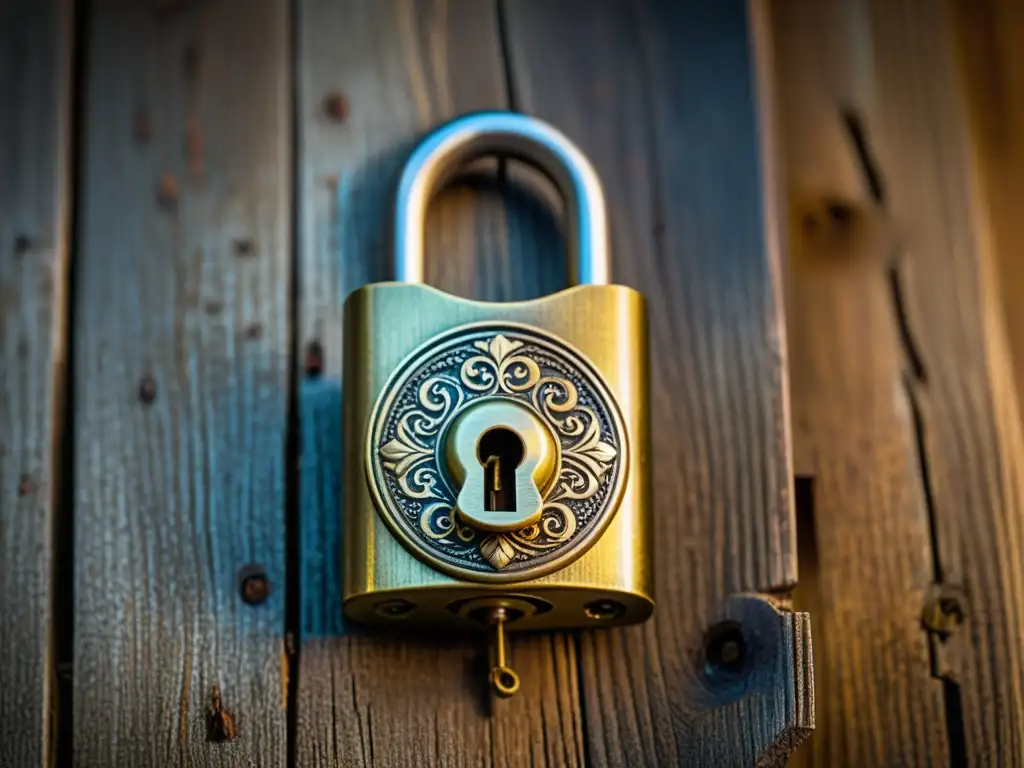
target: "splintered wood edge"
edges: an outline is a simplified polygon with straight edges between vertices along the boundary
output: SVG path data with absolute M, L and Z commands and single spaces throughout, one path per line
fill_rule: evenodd
M 789 678 L 793 685 L 792 691 L 787 690 L 787 695 L 790 724 L 779 733 L 775 741 L 762 753 L 757 762 L 757 767 L 768 768 L 786 765 L 792 752 L 809 737 L 815 726 L 814 713 L 814 675 L 811 637 L 810 614 L 803 612 L 781 614 L 784 624 L 783 633 L 786 647 L 791 647 L 793 651 Z
M 810 615 L 805 612 L 794 612 L 782 605 L 772 595 L 756 594 L 738 594 L 727 600 L 721 618 L 725 620 L 737 620 L 746 625 L 754 624 L 754 630 L 759 633 L 774 621 L 778 631 L 772 668 L 776 673 L 771 686 L 757 691 L 758 686 L 744 697 L 745 705 L 749 707 L 758 698 L 776 710 L 779 722 L 783 725 L 771 743 L 762 751 L 757 760 L 757 766 L 777 766 L 786 764 L 792 752 L 808 737 L 814 728 L 814 678 Z M 755 716 L 756 712 L 750 711 L 747 716 Z M 756 627 L 760 622 L 762 629 Z

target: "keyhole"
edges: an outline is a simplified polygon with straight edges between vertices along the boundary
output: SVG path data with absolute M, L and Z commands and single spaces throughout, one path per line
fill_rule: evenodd
M 505 427 L 495 427 L 486 431 L 479 439 L 477 449 L 478 459 L 484 468 L 485 479 L 484 490 L 484 510 L 489 511 L 516 511 L 515 478 L 516 469 L 524 458 L 525 447 L 521 437 L 514 431 Z

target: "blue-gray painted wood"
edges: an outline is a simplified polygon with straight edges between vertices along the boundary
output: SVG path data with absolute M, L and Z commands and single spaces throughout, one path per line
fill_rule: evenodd
M 285 444 L 290 332 L 291 226 L 290 52 L 288 8 L 273 0 L 247 2 L 159 3 L 99 0 L 90 4 L 82 173 L 75 334 L 75 529 L 74 762 L 83 766 L 282 766 L 286 759 L 284 628 L 285 586 Z M 249 563 L 264 567 L 273 591 L 262 606 L 241 601 L 238 571 Z M 215 686 L 235 728 L 235 739 L 219 743 L 208 741 L 208 714 Z
M 62 486 L 59 468 L 65 361 L 64 316 L 68 254 L 71 100 L 72 4 L 64 0 L 3 0 L 0 4 L 0 660 L 0 765 L 29 767 L 50 765 L 55 682 L 52 598 L 56 507 Z

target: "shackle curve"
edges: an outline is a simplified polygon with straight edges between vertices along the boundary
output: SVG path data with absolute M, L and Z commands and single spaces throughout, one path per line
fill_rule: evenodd
M 599 177 L 586 156 L 561 132 L 546 122 L 520 113 L 494 111 L 467 114 L 442 125 L 424 137 L 408 158 L 400 176 L 395 202 L 394 219 L 394 280 L 421 284 L 424 280 L 424 230 L 427 208 L 432 197 L 466 164 L 485 155 L 505 156 L 526 162 L 541 171 L 553 181 L 564 201 L 569 224 L 566 229 L 569 274 L 576 284 L 607 284 L 611 280 L 606 207 Z

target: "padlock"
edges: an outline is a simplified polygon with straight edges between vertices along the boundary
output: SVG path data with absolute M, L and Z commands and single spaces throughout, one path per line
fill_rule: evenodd
M 347 296 L 344 320 L 344 611 L 351 620 L 405 627 L 487 628 L 492 636 L 491 685 L 497 695 L 510 696 L 520 685 L 506 658 L 506 631 L 605 627 L 645 621 L 653 612 L 650 522 L 647 306 L 642 295 L 632 288 L 611 284 L 605 199 L 595 169 L 569 139 L 551 125 L 520 113 L 488 112 L 462 116 L 429 133 L 412 152 L 399 178 L 394 211 L 395 281 L 366 285 Z M 524 160 L 550 177 L 565 201 L 570 274 L 575 284 L 557 293 L 526 301 L 495 303 L 456 297 L 424 284 L 424 222 L 429 199 L 467 163 L 489 154 Z

